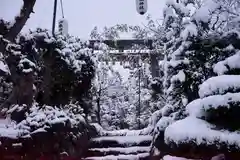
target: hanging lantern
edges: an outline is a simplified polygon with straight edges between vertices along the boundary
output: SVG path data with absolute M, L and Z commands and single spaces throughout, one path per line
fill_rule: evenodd
M 147 1 L 148 0 L 136 0 L 136 8 L 138 13 L 142 15 L 146 13 L 148 8 Z
M 67 35 L 68 33 L 68 23 L 66 19 L 63 18 L 59 20 L 58 25 L 59 33 L 62 35 Z

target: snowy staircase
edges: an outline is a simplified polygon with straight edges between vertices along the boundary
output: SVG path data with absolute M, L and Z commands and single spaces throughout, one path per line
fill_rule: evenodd
M 152 136 L 148 135 L 144 135 L 132 136 L 134 135 L 128 136 L 108 136 L 95 138 L 91 140 L 88 152 L 86 156 L 85 160 L 147 160 L 149 156 L 150 149 L 150 145 L 152 140 Z

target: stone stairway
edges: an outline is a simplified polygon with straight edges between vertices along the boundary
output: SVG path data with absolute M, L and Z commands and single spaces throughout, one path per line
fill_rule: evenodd
M 100 137 L 92 139 L 89 145 L 89 149 L 87 153 L 86 152 L 86 156 L 85 160 L 147 160 L 149 156 L 150 149 L 150 145 L 152 140 L 152 136 L 148 135 L 126 135 L 124 136 L 108 136 Z

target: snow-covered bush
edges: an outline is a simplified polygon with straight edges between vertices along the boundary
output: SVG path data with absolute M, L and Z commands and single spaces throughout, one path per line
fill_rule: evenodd
M 45 105 L 41 106 L 39 104 L 35 103 L 29 109 L 29 111 L 25 111 L 24 113 L 25 118 L 21 121 L 18 123 L 14 123 L 16 124 L 11 127 L 20 131 L 16 136 L 17 139 L 17 137 L 26 136 L 30 136 L 35 133 L 41 132 L 45 132 L 52 131 L 50 132 L 59 131 L 63 130 L 61 131 L 67 130 L 67 128 L 72 129 L 77 129 L 81 130 L 83 126 L 81 128 L 81 125 L 86 125 L 83 112 L 78 113 L 74 113 L 73 109 L 74 104 L 67 105 L 59 108 L 60 107 L 54 107 Z M 25 110 L 26 106 L 24 105 L 14 105 L 16 106 L 12 106 L 12 108 L 7 111 L 7 114 L 13 114 L 17 112 L 22 112 L 20 111 Z M 79 105 L 78 108 L 80 108 Z M 81 133 L 81 131 L 78 132 Z M 77 131 L 76 134 L 78 134 Z
M 233 17 L 237 18 L 236 9 L 233 13 L 228 12 L 230 8 L 226 9 L 228 5 L 226 1 L 220 1 L 208 0 L 200 2 L 192 1 L 185 1 L 169 0 L 166 4 L 164 15 L 165 38 L 166 42 L 164 44 L 165 55 L 164 64 L 164 81 L 163 86 L 167 99 L 167 103 L 172 105 L 175 108 L 184 109 L 187 104 L 197 98 L 198 98 L 198 86 L 205 80 L 215 75 L 211 66 L 217 62 L 226 58 L 226 55 L 233 54 L 230 44 L 234 45 L 238 42 L 232 43 L 226 43 L 225 40 L 234 39 L 237 35 L 233 32 L 224 36 L 223 40 L 219 40 L 218 37 L 228 30 L 228 24 L 223 19 L 230 15 Z M 232 1 L 232 7 L 238 4 L 237 1 Z M 222 28 L 216 28 L 216 25 L 224 24 Z M 229 47 L 225 46 L 229 44 Z M 218 43 L 214 42 L 218 41 Z
M 0 147 L 4 156 L 11 155 L 16 156 L 16 154 L 21 154 L 22 157 L 26 158 L 35 159 L 42 154 L 54 153 L 58 153 L 62 151 L 66 151 L 73 156 L 82 156 L 82 152 L 84 152 L 87 148 L 86 146 L 90 137 L 93 132 L 86 121 L 84 116 L 83 110 L 79 110 L 80 106 L 73 104 L 66 105 L 59 107 L 54 107 L 46 105 L 40 105 L 34 102 L 31 107 L 26 110 L 26 105 L 12 105 L 10 109 L 7 112 L 8 118 L 0 120 L 0 135 L 1 143 L 5 148 Z M 11 117 L 15 116 L 19 116 L 19 112 L 25 118 L 17 122 L 13 121 Z M 25 152 L 23 153 L 15 150 L 15 144 Z M 78 111 L 75 111 L 77 107 Z
M 193 148 L 195 153 L 191 158 L 201 158 L 201 155 L 196 155 L 200 153 L 201 147 L 205 147 L 205 149 L 211 149 L 212 154 L 220 151 L 230 157 L 234 155 L 240 147 L 239 134 L 240 125 L 236 122 L 240 121 L 239 116 L 240 111 L 239 106 L 239 102 L 240 98 L 239 93 L 239 85 L 238 81 L 240 72 L 230 72 L 239 68 L 237 64 L 240 62 L 232 61 L 231 66 L 235 67 L 228 67 L 226 73 L 225 65 L 228 60 L 239 54 L 239 46 L 235 46 L 237 47 L 232 49 L 225 53 L 226 58 L 212 65 L 213 69 L 218 76 L 212 77 L 203 82 L 199 87 L 199 94 L 200 98 L 193 101 L 186 106 L 186 110 L 188 117 L 182 120 L 180 120 L 167 127 L 165 131 L 165 143 L 174 150 L 181 150 L 181 147 L 186 146 Z M 222 47 L 228 47 L 230 42 L 239 41 L 239 37 L 235 39 L 228 39 Z M 223 36 L 218 38 L 221 40 L 227 38 Z M 222 48 L 223 52 L 227 48 Z M 232 54 L 234 50 L 236 54 Z M 219 43 L 216 40 L 215 44 Z M 220 68 L 216 68 L 217 65 Z
M 126 94 L 127 94 L 122 81 L 122 77 L 121 76 L 117 70 L 114 70 L 113 66 L 104 62 L 100 62 L 97 66 L 94 82 L 94 85 L 92 89 L 93 97 L 93 101 L 92 103 L 94 108 L 93 112 L 94 111 L 92 116 L 96 115 L 96 120 L 94 121 L 100 124 L 101 124 L 103 128 L 110 130 L 122 128 L 126 128 L 123 126 L 127 123 L 124 122 L 124 118 L 125 110 L 128 108 L 125 106 L 125 102 L 124 98 Z

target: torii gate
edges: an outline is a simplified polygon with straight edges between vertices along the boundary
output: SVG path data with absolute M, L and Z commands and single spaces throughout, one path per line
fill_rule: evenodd
M 126 40 L 128 39 L 124 40 L 106 40 L 102 41 L 98 40 L 90 40 L 90 48 L 94 48 L 95 41 L 96 42 L 102 42 L 109 46 L 111 49 L 109 52 L 109 56 L 114 59 L 118 61 L 126 60 L 130 56 L 137 56 L 141 58 L 142 60 L 149 59 L 150 59 L 150 61 L 152 77 L 159 77 L 159 68 L 158 61 L 163 59 L 163 55 L 161 54 L 161 50 L 155 50 L 153 47 L 153 40 L 135 39 Z M 68 25 L 66 19 L 64 19 L 63 5 L 61 0 L 62 19 L 59 22 L 59 32 L 62 34 L 67 34 L 68 30 Z M 145 0 L 136 0 L 137 11 L 141 14 L 142 14 L 146 13 L 147 9 L 147 1 Z M 56 18 L 57 4 L 57 0 L 54 1 L 53 18 L 52 31 L 53 37 L 55 34 L 55 24 Z M 136 45 L 141 46 L 145 49 L 139 49 L 137 50 L 132 48 Z
M 127 39 L 123 40 L 102 40 L 104 41 L 96 40 L 90 40 L 90 45 L 89 47 L 97 50 L 98 49 L 94 48 L 94 44 L 97 42 L 101 42 L 104 43 L 110 47 L 109 54 L 109 56 L 113 59 L 117 61 L 129 60 L 129 56 L 132 57 L 136 56 L 141 57 L 142 60 L 146 60 L 146 59 L 150 60 L 150 64 L 151 68 L 150 68 L 152 76 L 153 77 L 159 77 L 159 64 L 158 62 L 164 58 L 163 54 L 161 54 L 161 50 L 155 50 L 153 47 L 153 40 L 132 39 L 127 40 Z M 136 45 L 143 49 L 134 49 L 132 48 Z

